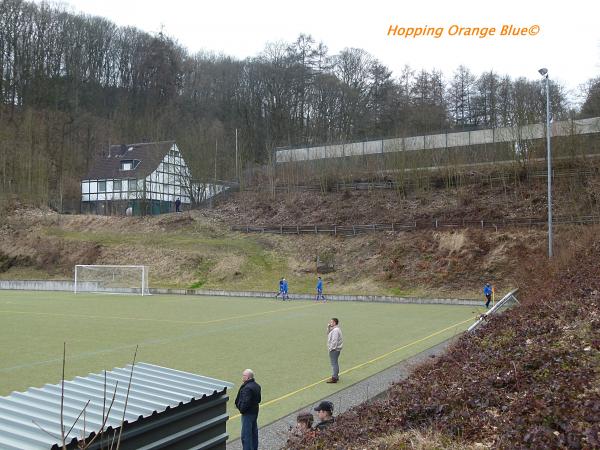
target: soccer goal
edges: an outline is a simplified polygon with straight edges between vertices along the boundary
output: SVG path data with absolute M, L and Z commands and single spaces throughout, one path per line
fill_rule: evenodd
M 76 265 L 74 275 L 74 293 L 86 292 L 93 293 L 106 293 L 127 294 L 150 295 L 148 287 L 148 268 L 145 266 L 123 265 Z

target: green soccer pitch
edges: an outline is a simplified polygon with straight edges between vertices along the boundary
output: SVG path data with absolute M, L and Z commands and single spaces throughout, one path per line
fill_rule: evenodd
M 0 291 L 0 395 L 59 382 L 61 377 L 63 341 L 67 347 L 66 380 L 124 366 L 132 361 L 135 349 L 139 345 L 137 360 L 233 382 L 235 386 L 230 392 L 228 430 L 231 438 L 239 437 L 240 420 L 233 402 L 241 380 L 241 371 L 252 368 L 264 392 L 259 418 L 260 427 L 368 377 L 465 330 L 481 312 L 481 308 L 466 306 L 341 302 L 281 301 L 270 299 L 186 296 L 135 296 L 16 291 Z M 326 341 L 326 324 L 331 317 L 339 318 L 344 337 L 344 348 L 340 357 L 340 384 L 325 384 L 330 372 Z

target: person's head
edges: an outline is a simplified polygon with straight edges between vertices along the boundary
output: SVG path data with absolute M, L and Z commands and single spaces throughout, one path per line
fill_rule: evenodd
M 318 276 L 318 279 L 321 280 L 321 278 L 322 277 Z
M 301 412 L 297 417 L 297 425 L 300 430 L 304 432 L 310 430 L 312 427 L 314 419 L 313 414 L 310 412 Z
M 485 285 L 488 287 L 490 287 L 490 283 L 488 281 Z
M 242 374 L 242 378 L 243 382 L 245 382 L 249 380 L 254 379 L 254 374 L 253 370 L 249 369 L 245 369 Z
M 329 324 L 330 327 L 334 327 L 338 325 L 339 323 L 339 322 L 338 318 L 334 318 L 336 317 L 330 319 Z
M 322 401 L 318 406 L 313 409 L 317 411 L 318 417 L 320 421 L 328 420 L 332 417 L 333 413 L 334 406 L 332 402 L 328 401 Z

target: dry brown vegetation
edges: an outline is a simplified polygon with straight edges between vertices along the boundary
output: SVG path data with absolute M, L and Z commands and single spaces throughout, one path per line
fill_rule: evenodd
M 546 231 L 542 228 L 485 229 L 469 228 L 376 233 L 349 238 L 336 238 L 324 235 L 286 236 L 232 233 L 227 231 L 230 224 L 253 224 L 334 223 L 343 224 L 422 220 L 490 219 L 522 217 L 544 217 L 546 205 L 545 185 L 538 180 L 507 186 L 486 183 L 465 185 L 459 188 L 416 190 L 412 192 L 385 191 L 313 192 L 270 195 L 250 192 L 238 193 L 215 209 L 151 217 L 115 217 L 59 215 L 48 210 L 30 209 L 15 204 L 0 222 L 0 278 L 70 278 L 74 264 L 148 264 L 150 268 L 152 286 L 271 290 L 282 275 L 287 277 L 293 292 L 312 292 L 316 256 L 325 253 L 333 255 L 335 271 L 327 274 L 325 279 L 329 292 L 435 296 L 479 297 L 482 282 L 491 280 L 501 293 L 518 284 L 524 257 L 543 258 L 546 251 Z M 597 176 L 557 179 L 555 194 L 555 215 L 595 214 L 600 201 Z M 572 242 L 579 229 L 557 227 L 557 243 Z
M 465 184 L 459 187 L 415 189 L 409 191 L 387 190 L 329 192 L 324 194 L 316 192 L 294 192 L 271 195 L 264 192 L 243 192 L 236 195 L 215 212 L 226 222 L 241 225 L 272 225 L 335 224 L 342 225 L 405 222 L 429 220 L 482 220 L 545 217 L 547 205 L 545 177 L 528 180 L 519 180 L 506 184 L 501 182 Z M 581 175 L 554 179 L 554 215 L 598 215 L 600 211 L 600 179 L 597 175 L 587 176 Z
M 358 407 L 338 417 L 335 427 L 292 448 L 315 449 L 381 449 L 424 448 L 411 437 L 415 431 L 421 429 L 430 448 L 543 448 L 600 449 L 600 268 L 597 263 L 600 256 L 600 241 L 595 228 L 580 234 L 568 251 L 564 250 L 561 257 L 551 263 L 543 259 L 527 258 L 527 264 L 523 264 L 523 290 L 520 296 L 521 304 L 503 315 L 494 317 L 475 333 L 464 335 L 440 358 L 417 367 L 408 379 L 392 386 L 387 400 Z
M 334 255 L 335 271 L 324 275 L 329 292 L 409 295 L 478 296 L 482 281 L 492 280 L 501 292 L 515 285 L 519 267 L 513 263 L 526 254 L 544 254 L 545 232 L 540 229 L 511 229 L 497 231 L 470 229 L 369 234 L 346 239 L 323 235 L 282 236 L 276 235 L 248 235 L 226 232 L 227 225 L 207 212 L 139 218 L 84 216 L 61 216 L 49 211 L 20 208 L 5 218 L 0 230 L 0 277 L 5 279 L 18 278 L 71 278 L 74 264 L 146 264 L 150 266 L 151 286 L 189 287 L 201 280 L 201 287 L 271 290 L 282 273 L 286 274 L 294 292 L 312 292 L 316 253 L 326 252 Z

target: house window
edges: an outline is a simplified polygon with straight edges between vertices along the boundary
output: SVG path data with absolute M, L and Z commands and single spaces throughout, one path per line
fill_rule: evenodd
M 136 169 L 140 162 L 139 160 L 122 160 L 121 162 L 120 169 L 123 171 L 127 171 Z
M 98 181 L 98 192 L 106 192 L 106 181 Z
M 137 181 L 134 179 L 129 179 L 128 182 L 128 191 L 133 192 L 135 192 L 137 187 Z
M 113 183 L 113 191 L 116 192 L 121 191 L 122 189 L 122 184 L 121 180 L 114 180 Z

